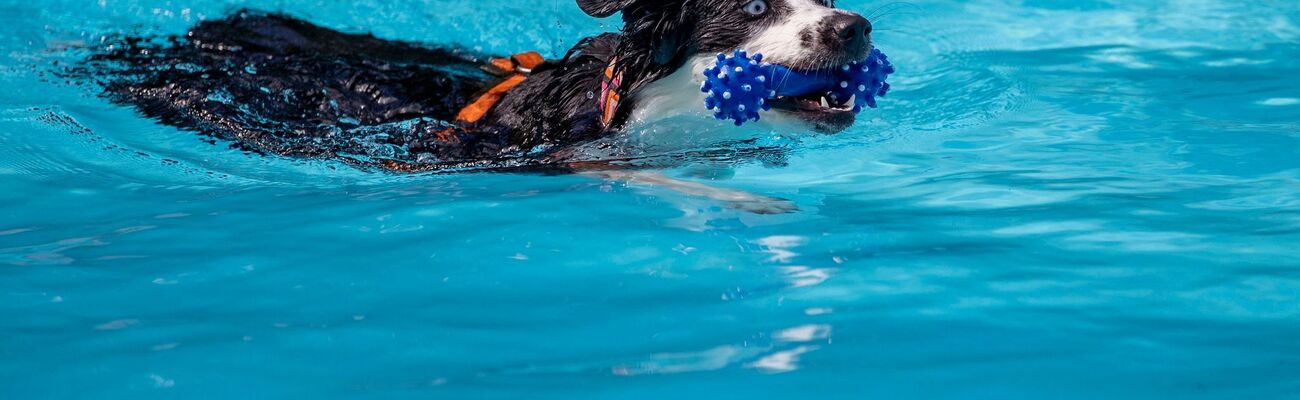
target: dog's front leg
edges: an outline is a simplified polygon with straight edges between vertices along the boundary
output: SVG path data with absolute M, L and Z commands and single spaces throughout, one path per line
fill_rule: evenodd
M 779 214 L 790 213 L 798 210 L 797 205 L 786 199 L 761 195 L 739 190 L 716 187 L 697 182 L 687 181 L 673 178 L 657 172 L 626 170 L 585 170 L 581 174 L 607 180 L 622 181 L 631 186 L 644 185 L 669 189 L 676 192 L 688 195 L 701 197 L 720 202 L 730 208 L 738 209 L 758 214 Z

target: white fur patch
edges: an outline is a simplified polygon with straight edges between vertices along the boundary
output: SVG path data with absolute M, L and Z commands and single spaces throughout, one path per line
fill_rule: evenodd
M 635 108 L 630 116 L 629 125 L 643 124 L 685 114 L 696 114 L 711 117 L 704 106 L 704 94 L 700 90 L 703 80 L 703 71 L 716 62 L 715 55 L 697 55 L 672 74 L 650 83 L 636 92 L 634 99 Z
M 778 24 L 773 25 L 757 35 L 740 47 L 752 53 L 763 54 L 767 60 L 774 63 L 787 64 L 800 60 L 817 59 L 817 54 L 812 54 L 815 50 L 805 46 L 800 38 L 801 33 L 808 29 L 814 29 L 827 18 L 841 11 L 826 6 L 815 0 L 788 0 L 787 5 L 793 8 L 784 20 Z M 802 67 L 797 65 L 791 65 L 795 67 Z
M 671 118 L 683 116 L 694 116 L 714 122 L 713 114 L 704 107 L 705 94 L 700 91 L 700 87 L 703 82 L 703 70 L 716 63 L 716 54 L 697 55 L 672 74 L 653 82 L 636 92 L 633 110 L 625 128 L 629 130 L 636 130 Z M 757 125 L 768 129 L 800 131 L 810 129 L 810 123 L 789 114 L 775 111 L 762 113 L 762 118 Z M 718 121 L 718 126 L 730 127 L 731 121 Z
M 636 108 L 632 111 L 627 125 L 631 128 L 683 115 L 696 115 L 712 120 L 712 115 L 704 106 L 704 95 L 699 89 L 703 81 L 703 70 L 716 63 L 715 54 L 702 54 L 694 57 L 676 71 L 668 76 L 652 82 L 635 93 L 634 102 Z M 817 59 L 816 50 L 804 46 L 798 35 L 806 29 L 813 29 L 825 19 L 841 11 L 826 6 L 817 0 L 787 0 L 787 5 L 794 8 L 784 21 L 763 31 L 740 47 L 752 53 L 762 53 L 767 61 L 785 64 L 792 60 Z M 762 125 L 772 128 L 791 128 L 804 129 L 808 126 L 807 122 L 780 112 L 763 113 Z

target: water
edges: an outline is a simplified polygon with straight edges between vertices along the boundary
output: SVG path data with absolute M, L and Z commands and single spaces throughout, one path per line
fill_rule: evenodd
M 337 1 L 5 0 L 0 2 L 0 301 L 0 395 L 6 398 L 284 398 L 663 398 L 1300 398 L 1300 105 L 1300 3 L 1288 1 L 920 1 L 904 5 L 844 0 L 841 7 L 876 13 L 877 42 L 900 68 L 891 96 L 849 133 L 781 140 L 786 158 L 722 168 L 685 165 L 666 174 L 793 200 L 800 212 L 756 216 L 655 187 L 568 176 L 489 174 L 399 177 L 359 171 L 334 163 L 248 155 L 145 119 L 95 97 L 93 88 L 59 82 L 47 72 L 82 55 L 73 48 L 109 33 L 174 33 L 240 6 L 282 10 L 335 28 L 372 31 L 383 38 L 458 43 L 491 53 L 535 49 L 558 55 L 577 37 L 614 28 L 582 15 L 570 2 Z

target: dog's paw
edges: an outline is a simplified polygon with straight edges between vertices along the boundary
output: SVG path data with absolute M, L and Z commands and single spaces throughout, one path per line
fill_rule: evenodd
M 757 196 L 752 198 L 740 200 L 732 200 L 724 203 L 728 208 L 735 209 L 762 215 L 769 215 L 793 213 L 799 211 L 798 206 L 790 200 L 773 197 Z
M 764 215 L 791 213 L 800 210 L 794 202 L 785 199 L 760 195 L 740 190 L 716 187 L 697 182 L 687 181 L 672 178 L 657 172 L 608 170 L 592 170 L 582 172 L 587 175 L 595 176 L 608 180 L 621 180 L 630 185 L 642 184 L 669 189 L 679 193 L 706 198 L 720 203 L 728 208 Z

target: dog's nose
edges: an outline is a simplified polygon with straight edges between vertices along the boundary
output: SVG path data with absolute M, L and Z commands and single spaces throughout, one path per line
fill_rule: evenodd
M 834 21 L 838 37 L 846 49 L 858 49 L 866 46 L 868 42 L 868 38 L 872 30 L 872 24 L 865 18 L 856 14 L 841 14 L 834 17 L 837 21 Z

